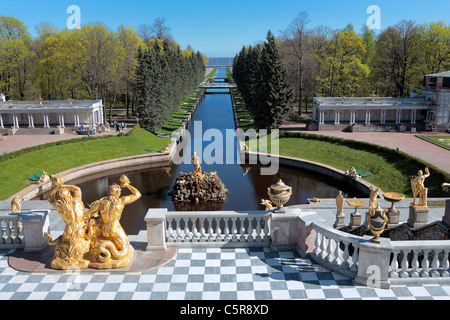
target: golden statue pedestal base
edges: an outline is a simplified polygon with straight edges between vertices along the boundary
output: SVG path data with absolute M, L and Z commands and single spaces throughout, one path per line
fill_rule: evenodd
M 416 228 L 424 226 L 428 224 L 428 207 L 426 206 L 415 206 L 411 205 L 409 208 L 409 217 L 407 221 L 407 224 L 412 228 Z

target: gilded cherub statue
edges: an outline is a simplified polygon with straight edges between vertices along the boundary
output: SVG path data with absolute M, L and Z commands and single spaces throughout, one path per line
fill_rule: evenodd
M 134 187 L 130 185 L 130 181 L 125 175 L 121 175 L 120 180 L 120 185 L 114 184 L 109 187 L 109 192 L 108 196 L 95 201 L 90 207 L 86 214 L 92 234 L 91 249 L 89 253 L 90 262 L 89 267 L 98 268 L 115 268 L 127 266 L 131 263 L 133 257 L 134 251 L 130 244 L 127 236 L 120 223 L 120 219 L 125 205 L 132 203 L 141 197 L 141 193 Z M 131 191 L 131 195 L 121 196 L 121 192 L 125 188 Z
M 418 172 L 417 176 L 412 176 L 411 179 L 411 186 L 413 193 L 413 202 L 410 204 L 413 206 L 421 206 L 426 207 L 427 205 L 427 196 L 428 188 L 425 187 L 424 184 L 425 179 L 429 177 L 430 173 L 428 168 L 425 168 L 425 175 L 420 169 Z M 416 197 L 419 200 L 417 204 L 415 203 L 416 201 Z
M 379 188 L 371 186 L 370 189 L 369 208 L 369 216 L 373 216 L 375 213 L 377 197 L 379 192 Z
M 90 242 L 89 235 L 85 222 L 85 207 L 82 201 L 82 193 L 79 187 L 71 185 L 64 185 L 64 179 L 62 175 L 54 180 L 54 187 L 49 196 L 48 200 L 53 207 L 58 210 L 59 213 L 66 225 L 63 234 L 53 241 L 51 235 L 45 232 L 49 246 L 55 246 L 55 250 L 50 267 L 54 269 L 86 268 L 90 262 L 84 256 L 89 250 L 89 246 Z
M 262 199 L 261 201 L 261 205 L 264 205 L 266 209 L 266 211 L 268 211 L 272 209 L 273 208 L 272 203 L 270 200 Z

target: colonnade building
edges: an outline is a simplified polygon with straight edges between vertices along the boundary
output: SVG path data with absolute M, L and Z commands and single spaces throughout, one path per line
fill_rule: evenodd
M 0 101 L 0 129 L 7 129 L 7 134 L 13 134 L 20 128 L 33 128 L 37 127 L 44 128 L 57 128 L 63 131 L 65 127 L 77 129 L 82 125 L 88 129 L 92 130 L 97 125 L 103 124 L 103 105 L 101 100 L 77 100 L 45 101 Z
M 380 131 L 409 130 L 414 131 L 418 130 L 443 131 L 448 131 L 450 127 L 450 71 L 426 75 L 424 77 L 421 97 L 417 97 L 415 90 L 409 98 L 377 97 L 314 97 L 312 124 L 307 125 L 309 130 L 337 130 L 360 131 Z

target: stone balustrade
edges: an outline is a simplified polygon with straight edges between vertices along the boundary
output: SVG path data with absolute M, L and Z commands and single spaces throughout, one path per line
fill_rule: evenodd
M 189 247 L 195 246 L 220 247 L 264 247 L 269 245 L 270 233 L 269 221 L 271 214 L 259 211 L 253 212 L 218 211 L 172 212 L 168 212 L 167 209 L 150 209 L 147 214 L 146 218 L 147 224 L 148 248 L 157 248 L 162 249 L 166 246 Z M 159 235 L 155 238 L 155 232 Z M 152 235 L 148 234 L 153 231 Z
M 437 241 L 431 240 L 423 241 L 392 241 L 393 252 L 390 267 L 389 277 L 392 284 L 403 283 L 421 284 L 439 281 L 439 283 L 450 283 L 449 264 L 450 240 L 441 240 Z
M 13 249 L 22 248 L 26 252 L 33 252 L 40 251 L 47 246 L 44 232 L 50 232 L 49 225 L 49 221 L 48 216 L 51 210 L 32 210 L 27 212 L 15 213 L 11 213 L 7 211 L 0 211 L 0 224 L 1 228 L 0 249 Z

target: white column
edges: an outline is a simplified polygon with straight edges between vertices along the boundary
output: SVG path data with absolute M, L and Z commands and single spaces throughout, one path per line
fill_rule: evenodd
M 62 114 L 58 113 L 59 127 L 63 126 L 62 125 L 61 119 L 61 115 Z
M 90 114 L 90 128 L 88 129 L 92 130 L 95 124 L 95 115 L 93 111 L 91 111 Z
M 13 114 L 13 126 L 15 127 L 19 127 L 19 124 L 17 114 Z
M 4 129 L 3 121 L 2 116 L 2 114 L 0 114 L 0 128 L 3 129 Z
M 381 109 L 380 112 L 380 124 L 385 124 L 386 116 L 386 111 L 385 109 Z
M 50 127 L 49 122 L 49 117 L 47 113 L 45 113 L 44 116 L 44 122 L 46 127 L 48 128 Z
M 365 114 L 365 124 L 370 124 L 370 109 L 366 109 Z
M 411 112 L 411 124 L 415 124 L 416 122 L 416 109 L 412 109 Z
M 397 109 L 396 112 L 396 124 L 400 124 L 401 122 L 401 109 Z
M 31 113 L 29 113 L 28 116 L 28 120 L 29 128 L 33 128 L 34 126 L 33 114 Z
M 340 113 L 339 109 L 335 109 L 334 112 L 334 124 L 337 125 L 339 124 L 340 116 L 339 111 Z
M 320 124 L 324 124 L 324 111 L 322 108 L 320 111 Z
M 356 118 L 356 114 L 355 109 L 350 109 L 350 125 L 354 124 L 356 121 L 355 122 Z

